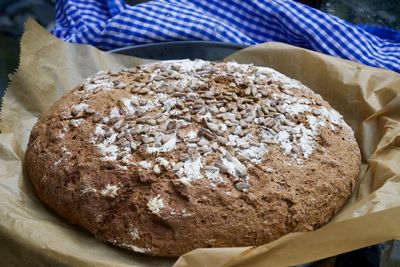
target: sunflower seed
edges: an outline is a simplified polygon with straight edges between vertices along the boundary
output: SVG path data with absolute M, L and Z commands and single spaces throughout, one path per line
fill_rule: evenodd
M 144 111 L 140 110 L 136 110 L 134 114 L 138 117 L 143 117 L 146 113 Z
M 129 154 L 127 151 L 124 151 L 120 153 L 117 155 L 117 160 L 120 160 Z
M 285 89 L 282 91 L 286 94 L 293 96 L 294 95 L 293 91 Z
M 264 113 L 261 106 L 258 106 L 256 110 L 257 116 L 259 117 L 263 117 L 264 115 Z
M 214 142 L 210 144 L 210 148 L 214 150 L 217 150 L 219 147 L 218 143 Z
M 182 113 L 186 113 L 190 112 L 190 109 L 189 108 L 185 108 L 184 104 L 180 105 L 182 106 L 179 106 L 180 109 L 183 109 L 181 111 Z M 176 106 L 178 107 L 178 105 Z
M 246 156 L 240 153 L 236 155 L 236 158 L 240 161 L 242 162 L 247 161 L 251 161 L 249 160 L 251 159 Z
M 120 139 L 123 137 L 125 137 L 125 132 L 122 132 L 118 134 L 116 138 L 117 139 L 119 140 Z
M 200 98 L 198 100 L 197 98 L 194 102 L 195 104 L 199 104 L 204 105 L 204 100 Z
M 114 124 L 120 119 L 117 117 L 113 117 L 108 120 L 108 124 Z
M 268 109 L 270 113 L 275 113 L 273 115 L 277 113 L 277 109 L 273 107 L 269 107 Z
M 153 119 L 148 119 L 143 123 L 145 123 L 149 125 L 153 126 L 157 125 L 157 121 Z
M 218 113 L 220 114 L 216 114 L 215 117 L 219 119 L 225 119 L 226 115 L 223 113 Z
M 219 159 L 215 164 L 216 167 L 220 169 L 221 173 L 228 173 L 229 168 L 221 161 Z
M 253 122 L 254 120 L 255 119 L 251 116 L 248 116 L 248 117 L 244 119 L 244 122 L 248 123 L 248 124 Z
M 125 119 L 125 121 L 131 122 L 136 120 L 138 118 L 134 115 L 126 115 L 124 119 Z
M 181 97 L 186 95 L 186 93 L 182 92 L 175 92 L 171 95 L 174 97 Z
M 118 86 L 117 84 L 115 88 L 118 89 L 125 89 L 127 85 L 126 84 L 121 82 L 120 84 L 119 82 Z
M 213 133 L 209 130 L 205 128 L 201 128 L 198 133 L 200 135 L 198 136 L 203 136 L 210 140 L 213 140 L 215 137 Z
M 196 148 L 197 146 L 197 144 L 193 143 L 187 143 L 187 147 L 190 148 Z
M 105 136 L 101 135 L 99 135 L 96 140 L 96 143 L 101 143 L 105 140 Z
M 249 142 L 250 146 L 259 146 L 259 143 L 254 140 L 250 140 Z
M 116 122 L 118 123 L 115 123 L 114 127 L 113 125 L 113 129 L 116 131 L 119 131 L 122 127 L 123 126 L 122 122 L 120 123 Z
M 211 149 L 205 146 L 201 147 L 199 147 L 198 150 L 198 152 L 202 154 L 207 153 L 211 151 Z
M 103 135 L 107 138 L 110 137 L 113 133 L 113 131 L 108 131 Z
M 140 106 L 144 106 L 148 103 L 148 99 L 139 99 L 138 102 Z
M 168 118 L 168 116 L 162 116 L 156 119 L 157 124 L 159 124 L 167 120 Z
M 258 92 L 256 87 L 252 87 L 251 90 L 252 95 L 255 97 L 258 95 Z
M 198 138 L 189 139 L 188 142 L 191 143 L 198 143 L 200 141 L 200 137 L 196 137 Z
M 139 106 L 139 100 L 135 98 L 131 100 L 130 103 L 134 106 Z
M 227 139 L 221 136 L 217 136 L 217 142 L 222 145 L 226 145 L 227 141 Z
M 141 133 L 141 128 L 137 127 L 134 128 L 133 127 L 130 131 L 130 134 L 134 136 L 135 135 L 137 135 Z
M 247 191 L 250 187 L 250 185 L 248 183 L 244 182 L 239 182 L 235 184 L 235 188 L 240 191 Z
M 119 145 L 128 140 L 124 137 L 121 138 L 115 142 L 113 142 L 117 145 Z
M 154 143 L 155 142 L 155 138 L 153 137 L 146 137 L 146 135 L 143 139 L 143 143 L 145 144 Z
M 137 91 L 137 93 L 142 95 L 147 94 L 151 91 L 147 88 L 144 87 L 142 88 L 141 89 Z
M 185 126 L 185 123 L 181 121 L 178 121 L 175 126 L 177 130 L 178 129 L 179 129 Z
M 264 90 L 260 90 L 258 91 L 261 96 L 268 97 L 269 93 L 268 91 Z
M 198 123 L 202 123 L 202 119 L 198 116 L 194 116 L 193 118 L 192 116 L 192 120 Z
M 232 161 L 233 159 L 232 155 L 228 152 L 227 153 L 226 151 L 225 156 L 228 160 L 228 161 Z
M 194 110 L 196 110 L 204 108 L 204 105 L 200 104 L 195 104 L 193 107 Z
M 188 121 L 191 121 L 192 120 L 192 116 L 190 114 L 186 114 L 182 116 L 180 116 L 180 120 L 181 119 Z
M 134 87 L 132 88 L 131 89 L 131 93 L 135 94 L 136 93 L 142 88 L 138 87 Z
M 201 139 L 196 143 L 200 146 L 205 146 L 209 144 L 210 143 L 205 140 L 206 139 Z
M 242 115 L 241 114 L 237 112 L 235 115 L 235 119 L 237 120 L 241 120 L 242 119 Z
M 174 121 L 167 121 L 166 128 L 166 130 L 172 130 L 176 128 L 176 122 Z
M 272 127 L 275 123 L 275 120 L 273 118 L 269 117 L 265 119 L 264 124 L 264 125 L 268 127 Z
M 189 159 L 190 158 L 189 154 L 184 153 L 186 154 L 181 154 L 179 157 L 179 161 L 185 161 Z
M 206 123 L 208 129 L 210 129 L 212 131 L 217 131 L 219 130 L 219 126 L 217 124 L 211 123 Z
M 261 142 L 269 144 L 276 144 L 276 142 L 272 139 L 267 139 L 263 138 L 265 139 L 261 139 Z
M 157 174 L 160 174 L 161 172 L 160 167 L 157 165 L 156 164 L 153 168 L 153 172 Z
M 189 151 L 189 155 L 191 160 L 194 161 L 196 161 L 200 156 L 199 152 L 196 150 L 191 150 L 193 151 Z
M 96 113 L 95 112 L 95 110 L 90 108 L 85 108 L 84 110 L 85 114 L 89 114 L 88 115 Z
M 164 144 L 168 142 L 170 139 L 171 141 L 171 136 L 167 135 L 163 135 L 160 140 L 162 144 Z
M 162 80 L 162 76 L 157 75 L 153 77 L 154 82 L 155 81 L 159 81 Z
M 219 102 L 215 103 L 216 107 L 220 108 L 221 107 L 225 105 L 226 104 L 222 102 Z
M 173 171 L 177 171 L 182 168 L 183 168 L 184 165 L 183 162 L 180 162 L 176 164 L 175 165 L 173 168 Z
M 131 133 L 128 131 L 123 131 L 122 133 L 121 131 L 121 135 L 123 133 L 125 138 L 130 141 L 134 141 L 133 140 Z
M 76 109 L 72 109 L 71 111 L 71 115 L 74 117 L 78 116 L 80 112 L 80 111 Z
M 224 124 L 229 127 L 236 126 L 236 123 L 232 122 L 228 120 L 224 121 Z
M 239 148 L 244 149 L 246 149 L 250 147 L 249 143 L 243 143 L 239 145 Z
M 288 126 L 292 127 L 296 127 L 297 125 L 297 124 L 289 120 L 285 119 L 283 123 L 287 125 Z
M 268 108 L 266 106 L 262 105 L 261 108 L 261 109 L 263 113 L 264 114 L 268 114 L 269 112 Z
M 102 117 L 100 114 L 96 114 L 92 119 L 93 122 L 96 123 L 100 122 L 103 118 Z
M 221 107 L 219 110 L 219 112 L 223 113 L 227 112 L 227 111 L 225 107 Z
M 130 142 L 129 141 L 125 141 L 118 146 L 123 147 L 129 147 L 130 146 Z
M 130 148 L 134 151 L 137 149 L 138 145 L 134 142 L 130 142 Z
M 259 77 L 257 77 L 254 81 L 255 84 L 262 85 L 263 84 L 263 80 Z
M 246 121 L 242 120 L 239 122 L 239 125 L 243 128 L 247 128 L 248 127 L 248 123 Z
M 145 84 L 147 83 L 143 83 L 139 82 L 140 83 L 136 83 L 133 85 L 137 88 L 141 88 L 147 85 Z

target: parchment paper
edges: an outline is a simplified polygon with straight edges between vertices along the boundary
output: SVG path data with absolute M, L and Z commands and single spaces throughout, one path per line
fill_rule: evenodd
M 280 43 L 267 43 L 246 49 L 231 56 L 226 60 L 235 60 L 239 62 L 271 67 L 302 82 L 320 94 L 336 108 L 355 131 L 357 139 L 362 151 L 363 164 L 358 188 L 343 209 L 325 226 L 313 232 L 289 234 L 271 243 L 255 248 L 198 249 L 183 255 L 174 266 L 285 266 L 305 263 L 392 239 L 400 239 L 400 161 L 400 75 L 393 72 L 369 67 Z M 172 266 L 177 259 L 151 257 L 125 251 L 98 241 L 87 232 L 66 222 L 44 206 L 37 198 L 23 170 L 23 159 L 31 128 L 39 116 L 67 90 L 100 70 L 117 70 L 149 62 L 141 59 L 106 53 L 85 45 L 67 44 L 53 37 L 34 22 L 29 20 L 21 44 L 20 65 L 16 73 L 11 76 L 11 82 L 3 100 L 0 127 L 0 266 Z

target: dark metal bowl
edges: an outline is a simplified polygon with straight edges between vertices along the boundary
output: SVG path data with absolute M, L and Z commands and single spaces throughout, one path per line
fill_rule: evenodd
M 126 47 L 109 51 L 115 53 L 150 59 L 164 60 L 181 59 L 200 59 L 213 61 L 214 60 L 221 60 L 227 56 L 249 46 L 245 45 L 241 45 L 221 42 L 195 41 L 177 41 L 175 42 L 169 42 L 148 44 Z

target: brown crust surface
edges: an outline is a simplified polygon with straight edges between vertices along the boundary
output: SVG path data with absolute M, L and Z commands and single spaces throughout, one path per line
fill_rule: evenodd
M 116 73 L 101 73 L 75 88 L 60 99 L 41 117 L 32 130 L 26 154 L 26 169 L 40 199 L 69 222 L 83 226 L 100 239 L 137 252 L 161 256 L 178 256 L 198 247 L 225 247 L 259 245 L 272 241 L 289 232 L 310 231 L 326 223 L 342 206 L 351 194 L 356 183 L 360 164 L 360 153 L 351 129 L 328 103 L 305 86 L 270 69 L 232 63 L 219 63 L 182 61 L 150 65 Z

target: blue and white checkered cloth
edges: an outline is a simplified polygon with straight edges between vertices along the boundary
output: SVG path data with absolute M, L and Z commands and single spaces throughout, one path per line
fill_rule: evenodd
M 56 6 L 56 25 L 52 33 L 65 41 L 79 43 L 90 44 L 104 50 L 146 43 L 185 40 L 202 40 L 227 42 L 251 45 L 271 41 L 282 42 L 362 63 L 368 65 L 400 72 L 400 32 L 387 30 L 383 33 L 379 28 L 375 28 L 353 25 L 343 20 L 290 0 L 255 0 L 249 1 L 231 0 L 155 0 L 130 7 L 122 0 L 58 0 Z

